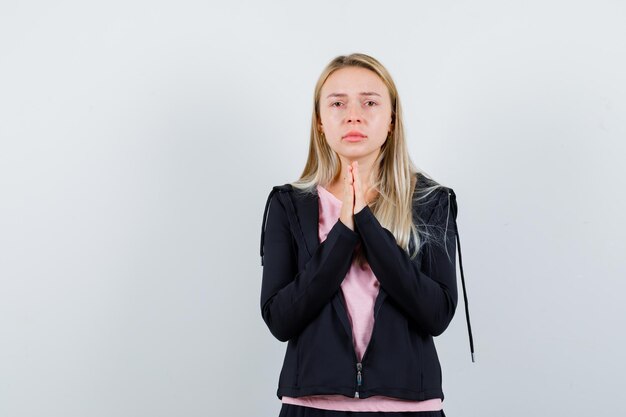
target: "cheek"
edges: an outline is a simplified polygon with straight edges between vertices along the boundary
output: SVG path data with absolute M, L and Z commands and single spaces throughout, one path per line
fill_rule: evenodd
M 326 118 L 329 123 L 331 123 L 336 124 L 342 120 L 342 116 L 339 111 L 335 111 L 333 112 L 329 112 L 326 114 Z
M 326 126 L 331 120 L 331 114 L 325 109 L 321 109 L 320 111 L 320 115 L 321 123 Z
M 377 127 L 378 128 L 382 130 L 388 130 L 389 126 L 390 125 L 392 120 L 391 115 L 385 114 L 379 114 L 375 116 L 375 117 L 372 121 Z
M 342 117 L 336 113 L 331 112 L 327 113 L 320 114 L 321 122 L 324 127 L 324 130 L 329 134 L 342 130 L 341 125 L 342 121 Z

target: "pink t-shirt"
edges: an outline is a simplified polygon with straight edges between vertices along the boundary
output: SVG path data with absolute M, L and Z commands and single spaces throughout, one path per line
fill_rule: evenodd
M 341 285 L 341 289 L 344 295 L 351 324 L 355 343 L 355 350 L 360 361 L 370 339 L 374 322 L 373 311 L 374 304 L 378 293 L 379 283 L 368 264 L 361 267 L 354 261 Z M 298 398 L 283 396 L 281 401 L 284 403 L 337 411 L 437 411 L 442 409 L 442 402 L 440 398 L 418 401 L 407 400 L 383 396 L 374 396 L 362 399 L 348 397 L 343 395 L 311 395 Z M 339 218 L 342 202 L 322 186 L 318 185 L 319 205 L 319 234 L 320 242 L 324 241 L 330 230 Z

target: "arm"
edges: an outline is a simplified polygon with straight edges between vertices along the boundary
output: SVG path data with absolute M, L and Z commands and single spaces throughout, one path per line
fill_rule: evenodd
M 397 243 L 393 234 L 379 223 L 370 208 L 366 206 L 355 215 L 355 226 L 361 237 L 366 257 L 372 270 L 384 289 L 410 319 L 427 333 L 438 337 L 447 327 L 454 315 L 457 303 L 456 269 L 455 262 L 455 220 L 451 204 L 455 204 L 454 198 L 449 198 L 448 191 L 444 190 L 441 194 L 429 220 L 440 236 L 445 234 L 446 242 L 439 245 L 433 242 L 423 246 L 422 263 L 418 261 L 419 254 L 414 260 L 410 260 L 409 255 Z
M 338 220 L 302 270 L 298 271 L 297 255 L 285 208 L 275 194 L 272 198 L 265 231 L 263 272 L 262 276 L 261 303 L 262 317 L 273 335 L 280 341 L 286 341 L 298 335 L 302 330 L 320 311 L 339 289 L 341 284 L 351 265 L 354 250 L 359 240 L 358 234 Z

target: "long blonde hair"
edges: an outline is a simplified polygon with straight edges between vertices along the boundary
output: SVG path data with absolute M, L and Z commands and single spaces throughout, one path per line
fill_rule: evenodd
M 396 87 L 389 73 L 381 63 L 372 57 L 361 53 L 354 53 L 346 56 L 337 56 L 323 70 L 315 86 L 308 158 L 300 178 L 291 184 L 294 188 L 303 192 L 316 193 L 317 183 L 325 187 L 337 180 L 341 173 L 341 162 L 336 152 L 330 148 L 323 135 L 318 129 L 321 122 L 320 111 L 320 95 L 322 87 L 329 76 L 337 70 L 347 67 L 361 67 L 372 71 L 380 77 L 387 87 L 391 100 L 393 129 L 382 146 L 370 175 L 368 183 L 378 192 L 378 196 L 369 206 L 382 226 L 392 232 L 398 244 L 408 253 L 411 240 L 414 248 L 411 258 L 416 256 L 429 234 L 427 230 L 418 230 L 413 218 L 413 200 L 426 198 L 437 188 L 442 187 L 414 165 L 409 155 L 405 138 L 400 101 Z M 418 173 L 423 176 L 428 185 L 421 187 L 419 193 L 414 193 Z M 357 250 L 356 260 L 363 265 L 364 258 L 360 250 Z

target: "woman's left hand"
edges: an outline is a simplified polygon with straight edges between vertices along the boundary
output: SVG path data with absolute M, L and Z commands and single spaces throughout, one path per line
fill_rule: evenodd
M 358 160 L 351 163 L 352 169 L 353 180 L 354 192 L 354 214 L 360 212 L 367 204 L 365 197 L 365 193 L 363 189 L 360 175 L 358 167 Z

